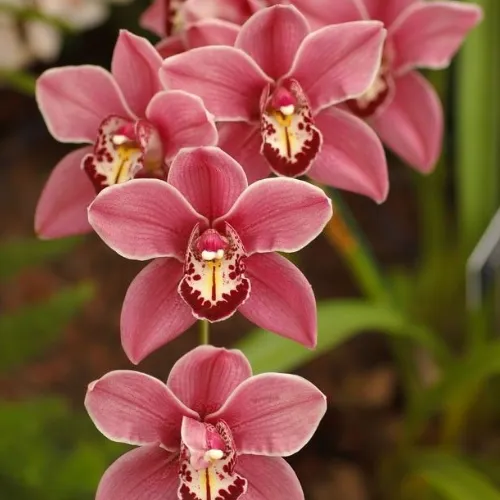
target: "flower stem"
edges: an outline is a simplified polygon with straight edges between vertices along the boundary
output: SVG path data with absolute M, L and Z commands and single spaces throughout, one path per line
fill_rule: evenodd
M 209 333 L 210 326 L 209 322 L 206 320 L 200 320 L 199 322 L 200 344 L 202 345 L 206 345 L 210 343 L 210 331 Z

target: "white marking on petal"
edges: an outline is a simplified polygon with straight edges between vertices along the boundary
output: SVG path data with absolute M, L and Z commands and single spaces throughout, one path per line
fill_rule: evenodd
M 295 111 L 295 106 L 292 104 L 285 106 L 281 106 L 280 109 L 281 113 L 286 116 L 292 115 Z
M 117 135 L 119 134 L 112 136 L 112 142 L 116 145 L 121 145 L 131 141 L 130 140 L 127 136 L 123 135 Z
M 211 261 L 217 258 L 217 254 L 218 252 L 204 250 L 203 252 L 202 250 L 202 259 L 206 261 Z
M 220 460 L 224 456 L 224 452 L 221 450 L 216 449 L 212 449 L 207 451 L 204 456 L 204 459 L 208 462 Z

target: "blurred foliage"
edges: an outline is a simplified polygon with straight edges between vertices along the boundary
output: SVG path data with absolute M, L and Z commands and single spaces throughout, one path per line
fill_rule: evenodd
M 448 358 L 446 346 L 442 345 L 439 339 L 424 328 L 411 323 L 397 311 L 385 305 L 378 304 L 365 300 L 352 299 L 324 301 L 318 304 L 318 345 L 314 350 L 310 350 L 295 342 L 259 329 L 254 330 L 236 346 L 243 351 L 250 361 L 255 373 L 259 373 L 271 371 L 291 371 L 320 355 L 334 348 L 351 337 L 365 331 L 376 331 L 403 338 L 425 347 L 435 354 L 439 358 Z
M 48 397 L 23 401 L 0 401 L 0 427 L 2 431 L 0 442 L 0 498 L 21 500 L 83 500 L 93 498 L 98 481 L 107 465 L 122 452 L 124 448 L 102 438 L 84 412 L 71 409 L 65 400 L 55 397 Z M 18 309 L 0 314 L 0 373 L 10 372 L 33 358 L 41 355 L 59 339 L 66 326 L 72 319 L 93 296 L 93 286 L 88 283 L 81 283 L 61 290 L 41 302 L 25 305 Z M 60 257 L 72 249 L 79 240 L 61 240 L 45 242 L 34 239 L 3 242 L 0 246 L 0 280 L 5 284 L 14 279 L 17 273 Z

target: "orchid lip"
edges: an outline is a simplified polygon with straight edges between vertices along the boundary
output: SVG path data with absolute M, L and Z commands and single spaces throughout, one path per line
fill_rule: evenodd
M 109 116 L 100 125 L 93 153 L 88 155 L 83 159 L 82 167 L 95 187 L 97 193 L 109 186 L 131 180 L 137 176 L 146 177 L 159 177 L 163 177 L 162 145 L 157 132 L 153 126 L 142 120 L 136 122 L 117 116 Z
M 223 226 L 224 235 L 214 229 L 210 228 L 201 233 L 199 225 L 194 228 L 189 241 L 185 259 L 184 276 L 179 285 L 178 290 L 180 295 L 191 308 L 194 315 L 199 318 L 211 321 L 218 321 L 231 316 L 247 299 L 250 293 L 250 282 L 245 275 L 245 264 L 246 252 L 236 231 L 226 222 Z
M 322 137 L 320 131 L 315 127 L 309 102 L 297 81 L 288 77 L 277 84 L 273 91 L 269 87 L 264 91 L 262 99 L 261 127 L 262 139 L 262 153 L 268 161 L 272 170 L 279 175 L 295 177 L 305 174 L 310 168 L 322 145 Z

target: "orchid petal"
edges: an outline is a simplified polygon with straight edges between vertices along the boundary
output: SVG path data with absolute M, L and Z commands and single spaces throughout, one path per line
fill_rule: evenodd
M 69 153 L 56 165 L 44 187 L 36 208 L 35 219 L 35 230 L 38 236 L 44 239 L 49 239 L 88 233 L 93 230 L 88 222 L 87 208 L 95 196 L 95 191 L 91 183 L 81 168 L 82 159 L 91 151 L 91 147 L 84 147 Z
M 135 35 L 125 30 L 121 30 L 114 50 L 112 61 L 112 73 L 130 107 L 137 116 L 143 117 L 150 100 L 162 87 L 158 75 L 162 60 L 155 48 L 144 38 Z
M 146 114 L 148 118 L 156 127 L 162 138 L 164 150 L 164 156 L 167 161 L 171 160 L 182 148 L 198 146 L 209 146 L 217 144 L 217 130 L 213 118 L 206 110 L 202 100 L 198 97 L 183 91 L 165 91 L 155 95 L 148 106 Z
M 219 19 L 206 19 L 190 25 L 186 30 L 185 37 L 189 48 L 194 48 L 215 45 L 224 45 L 233 46 L 240 30 L 240 28 L 237 24 Z
M 235 229 L 241 238 L 248 254 L 276 251 L 291 252 L 297 251 L 305 246 L 318 236 L 332 215 L 331 202 L 321 189 L 299 180 L 286 178 L 266 179 L 258 181 L 248 187 L 236 202 L 231 211 L 222 218 Z
M 250 455 L 240 455 L 237 460 L 236 471 L 248 481 L 248 488 L 245 496 L 245 500 L 304 500 L 304 494 L 298 478 L 292 468 L 283 458 L 277 457 L 258 456 Z
M 390 27 L 391 25 L 398 17 L 404 13 L 407 8 L 416 3 L 422 3 L 421 0 L 351 0 L 349 1 L 359 2 L 361 11 L 365 13 L 365 18 L 383 21 L 386 27 Z
M 201 97 L 209 111 L 215 115 L 216 120 L 241 121 L 249 121 L 259 114 L 259 102 L 261 93 L 270 80 L 246 53 L 233 47 L 221 46 L 211 46 L 193 49 L 185 53 L 170 57 L 164 61 L 160 76 L 165 86 L 170 89 L 181 89 Z
M 262 142 L 262 138 L 260 126 L 258 122 L 249 123 L 243 122 L 222 122 L 218 124 L 219 138 L 218 146 L 222 149 L 237 161 L 244 169 L 249 184 L 261 179 L 268 177 L 270 173 L 269 163 L 260 153 Z
M 156 259 L 142 270 L 134 279 L 128 289 L 124 301 L 121 316 L 121 339 L 123 348 L 128 357 L 136 365 L 152 352 L 175 338 L 188 329 L 196 320 L 187 306 L 178 293 L 177 288 L 183 274 L 182 264 L 174 259 Z
M 119 115 L 125 117 L 133 116 L 127 106 L 119 88 L 110 74 L 100 67 L 87 65 L 48 69 L 37 79 L 36 96 L 38 105 L 50 132 L 53 137 L 62 142 L 84 143 L 88 142 L 93 143 L 101 123 L 108 115 Z
M 99 194 L 89 208 L 89 221 L 99 236 L 115 251 L 126 258 L 137 260 L 146 260 L 158 257 L 175 257 L 182 261 L 190 234 L 194 226 L 205 219 L 197 214 L 185 199 L 175 188 L 163 181 L 156 179 L 135 179 L 132 181 L 108 187 Z
M 177 155 L 171 166 L 168 178 L 168 183 L 178 189 L 195 210 L 211 221 L 227 213 L 247 186 L 246 176 L 241 166 L 225 152 L 215 147 L 200 147 L 192 149 L 185 149 Z
M 359 5 L 363 0 L 344 0 L 336 3 L 333 9 L 331 0 L 288 0 L 293 5 L 305 16 L 309 23 L 312 30 L 316 30 L 328 25 L 345 23 L 346 22 L 362 20 L 362 12 L 363 8 Z
M 187 24 L 195 22 L 201 19 L 218 18 L 238 24 L 242 24 L 253 12 L 248 4 L 248 0 L 184 0 L 183 9 L 183 13 Z
M 309 32 L 309 26 L 303 15 L 294 6 L 276 5 L 276 6 L 264 9 L 252 16 L 243 26 L 235 42 L 235 47 L 240 48 L 252 57 L 268 76 L 276 80 L 285 75 L 292 65 L 295 55 L 300 45 Z
M 440 154 L 443 135 L 443 112 L 439 98 L 434 89 L 421 75 L 415 72 L 411 72 L 396 79 L 396 93 L 393 101 L 380 116 L 372 120 L 375 130 L 384 143 L 413 167 L 423 173 L 427 173 L 433 170 Z
M 141 27 L 152 32 L 161 37 L 167 35 L 166 30 L 168 12 L 167 14 L 167 5 L 170 5 L 164 0 L 153 0 L 153 3 L 144 11 L 139 20 L 139 23 Z
M 288 76 L 297 80 L 308 97 L 312 108 L 313 114 L 331 105 L 360 95 L 368 88 L 379 70 L 385 33 L 382 23 L 375 21 L 358 21 L 336 25 L 328 26 L 308 35 L 300 46 L 293 64 Z
M 316 302 L 312 288 L 308 281 L 298 268 L 282 256 L 272 253 L 266 254 L 255 254 L 247 259 L 247 267 L 246 274 L 251 281 L 252 292 L 248 300 L 240 307 L 239 312 L 253 323 L 266 330 L 291 339 L 304 345 L 309 348 L 315 348 L 317 341 L 317 325 Z
M 334 108 L 329 108 L 320 113 L 316 118 L 316 124 L 323 134 L 324 140 L 322 151 L 315 161 L 308 175 L 315 180 L 327 185 L 365 195 L 380 203 L 386 199 L 389 188 L 387 164 L 383 147 L 377 136 L 370 127 L 358 118 L 344 111 Z
M 187 50 L 186 42 L 185 40 L 184 33 L 180 33 L 178 34 L 169 36 L 165 38 L 156 44 L 155 47 L 159 54 L 162 59 L 168 58 L 174 55 L 180 54 Z
M 179 483 L 177 454 L 172 454 L 157 446 L 146 446 L 131 450 L 123 455 L 108 468 L 101 479 L 96 495 L 96 500 L 108 500 L 112 499 L 129 500 L 173 500 L 177 498 L 175 494 L 167 497 L 165 492 L 175 492 Z
M 477 25 L 482 17 L 482 9 L 478 6 L 457 1 L 437 1 L 430 3 L 419 2 L 407 10 L 390 29 L 389 37 L 394 46 L 395 61 L 393 63 L 393 70 L 400 73 L 415 67 L 423 67 L 435 69 L 441 69 L 447 67 L 460 47 L 469 31 Z
M 169 374 L 167 385 L 172 391 L 185 405 L 198 413 L 201 418 L 218 410 L 237 386 L 252 375 L 252 370 L 248 361 L 241 351 L 235 350 L 228 350 L 207 345 L 198 347 L 186 354 L 176 362 Z
M 108 373 L 99 379 L 89 384 L 85 400 L 85 405 L 90 417 L 100 432 L 109 439 L 114 441 L 137 445 L 160 444 L 173 451 L 179 449 L 181 424 L 183 416 L 197 418 L 197 414 L 188 408 L 177 399 L 166 385 L 159 380 L 144 373 L 126 370 L 116 370 Z
M 221 409 L 205 419 L 210 422 L 221 420 L 227 423 L 232 433 L 236 448 L 239 454 L 248 454 L 274 456 L 288 456 L 297 452 L 310 440 L 327 409 L 326 398 L 312 383 L 301 377 L 287 374 L 269 373 L 248 378 L 234 391 Z

